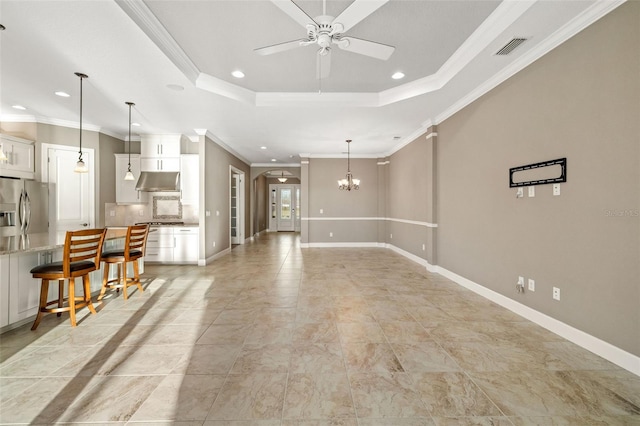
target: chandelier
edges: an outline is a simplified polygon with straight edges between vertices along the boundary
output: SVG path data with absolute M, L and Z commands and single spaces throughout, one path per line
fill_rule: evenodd
M 360 181 L 359 179 L 355 179 L 352 174 L 350 170 L 350 144 L 352 140 L 346 140 L 348 148 L 348 165 L 346 177 L 342 179 L 338 180 L 338 188 L 341 190 L 346 190 L 350 191 L 359 189 Z

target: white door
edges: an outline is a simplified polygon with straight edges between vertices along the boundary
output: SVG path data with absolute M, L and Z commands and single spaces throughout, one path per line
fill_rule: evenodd
M 235 172 L 238 170 L 232 169 L 231 172 L 230 201 L 230 222 L 231 244 L 244 244 L 244 174 Z
M 74 173 L 75 166 L 78 159 L 78 148 L 57 146 L 47 150 L 48 164 L 48 180 L 50 184 L 50 210 L 53 214 L 52 221 L 55 225 L 55 232 L 62 233 L 68 230 L 76 230 L 86 228 L 93 228 L 95 224 L 93 209 L 94 205 L 94 193 L 93 189 L 94 173 L 93 150 L 83 150 L 83 158 L 89 169 L 89 173 Z
M 279 185 L 278 192 L 277 227 L 278 231 L 295 231 L 295 220 L 294 187 L 286 185 Z

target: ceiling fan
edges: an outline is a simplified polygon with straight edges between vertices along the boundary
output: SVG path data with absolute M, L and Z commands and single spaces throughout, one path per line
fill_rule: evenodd
M 285 51 L 304 46 L 316 45 L 320 47 L 317 52 L 317 79 L 325 78 L 329 75 L 331 60 L 331 50 L 334 44 L 344 50 L 383 60 L 387 60 L 396 49 L 392 46 L 344 35 L 347 31 L 385 4 L 389 0 L 355 0 L 336 18 L 326 15 L 326 0 L 323 0 L 323 14 L 313 19 L 291 0 L 270 0 L 279 8 L 307 30 L 307 37 L 305 38 L 254 49 L 257 54 L 268 55 Z

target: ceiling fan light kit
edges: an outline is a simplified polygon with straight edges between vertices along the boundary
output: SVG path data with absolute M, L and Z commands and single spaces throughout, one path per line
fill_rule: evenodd
M 313 19 L 297 5 L 292 1 L 272 0 L 273 3 L 307 30 L 307 39 L 295 40 L 255 49 L 256 54 L 268 55 L 306 46 L 315 45 L 319 47 L 317 54 L 317 79 L 329 77 L 330 67 L 330 60 L 332 45 L 337 45 L 340 49 L 386 61 L 396 49 L 392 46 L 344 35 L 348 31 L 383 5 L 389 0 L 356 0 L 335 18 L 325 14 L 319 16 Z M 323 1 L 323 13 L 326 13 L 326 0 Z

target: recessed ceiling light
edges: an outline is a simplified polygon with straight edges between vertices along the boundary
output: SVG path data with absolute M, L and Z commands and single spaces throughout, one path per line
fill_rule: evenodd
M 242 71 L 238 70 L 236 70 L 231 73 L 233 77 L 238 78 L 244 78 L 245 76 L 245 75 Z
M 167 84 L 166 87 L 172 90 L 177 91 L 182 91 L 184 90 L 184 86 L 183 86 L 176 84 Z
M 261 146 L 260 149 L 265 150 L 268 148 L 265 146 Z
M 56 90 L 55 95 L 62 97 L 69 97 L 71 96 L 67 93 L 63 91 L 57 91 Z
M 397 72 L 392 75 L 392 79 L 398 80 L 404 78 L 405 74 L 401 72 Z
M 138 127 L 142 125 L 141 124 L 136 122 L 134 122 L 130 125 Z
M 25 107 L 21 105 L 13 105 L 12 107 L 15 109 L 22 110 L 26 110 L 26 107 Z
M 271 159 L 272 162 L 276 162 L 278 160 L 274 158 Z

